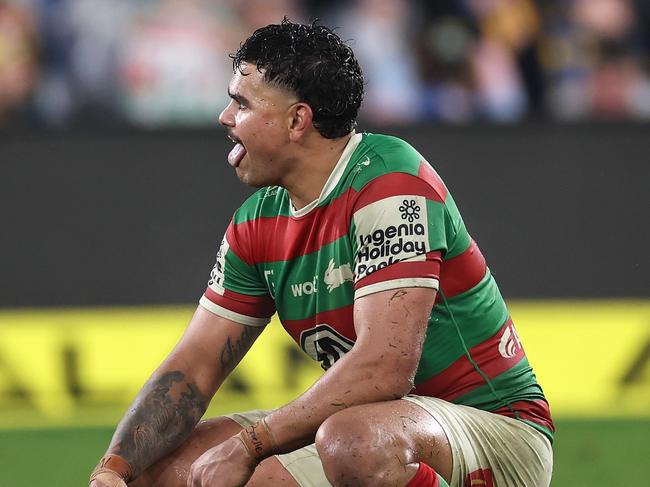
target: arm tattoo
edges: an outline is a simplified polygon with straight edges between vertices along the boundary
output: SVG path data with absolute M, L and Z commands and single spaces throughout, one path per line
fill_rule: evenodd
M 180 371 L 171 371 L 150 380 L 141 391 L 115 432 L 110 449 L 126 459 L 133 466 L 135 476 L 139 475 L 144 469 L 179 446 L 190 434 L 207 408 L 208 399 L 200 393 L 195 383 L 185 381 L 185 375 Z
M 229 336 L 220 354 L 220 362 L 225 371 L 229 372 L 233 370 L 246 353 L 252 344 L 260 334 L 263 328 L 261 328 L 245 325 L 239 338 L 232 339 Z

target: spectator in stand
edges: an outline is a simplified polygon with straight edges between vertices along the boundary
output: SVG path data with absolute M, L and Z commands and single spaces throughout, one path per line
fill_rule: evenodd
M 116 66 L 116 57 L 131 8 L 129 0 L 29 0 L 29 5 L 38 21 L 41 50 L 41 74 L 34 101 L 35 114 L 39 123 L 48 126 L 67 126 L 81 119 L 86 124 L 90 121 L 103 123 L 114 121 L 117 113 Z
M 29 11 L 16 2 L 4 1 L 0 0 L 0 126 L 5 124 L 20 111 L 31 94 L 36 82 L 38 72 L 35 23 Z
M 477 40 L 478 32 L 472 18 L 457 0 L 442 0 L 438 2 L 421 2 L 420 6 L 422 13 L 415 22 L 416 36 L 416 46 L 415 51 L 417 55 L 419 76 L 422 82 L 421 101 L 423 109 L 422 115 L 424 119 L 454 123 L 462 123 L 470 121 L 475 117 L 475 111 L 473 95 L 473 79 L 470 61 L 470 54 Z
M 417 11 L 411 3 L 403 0 L 360 0 L 355 2 L 344 3 L 337 12 L 333 12 L 333 20 L 327 20 L 331 25 L 341 26 L 339 33 L 344 39 L 351 39 L 351 43 L 358 57 L 367 81 L 366 93 L 361 113 L 362 117 L 376 124 L 399 123 L 407 123 L 421 119 L 423 111 L 420 95 L 421 85 L 418 77 L 415 53 L 413 46 L 413 20 Z
M 555 117 L 564 120 L 644 118 L 650 118 L 650 79 L 647 66 L 648 48 L 642 37 L 642 25 L 638 24 L 634 3 L 630 0 L 574 0 L 570 2 L 555 2 L 547 6 L 548 27 L 543 49 L 550 94 L 548 101 L 549 111 Z
M 540 18 L 538 10 L 532 0 L 448 0 L 437 2 L 423 2 L 422 6 L 424 13 L 419 28 L 419 38 L 420 70 L 426 86 L 422 97 L 427 108 L 426 117 L 451 122 L 465 122 L 478 119 L 484 119 L 502 122 L 516 121 L 526 116 L 530 106 L 535 110 L 541 99 L 541 84 L 537 82 L 539 71 L 535 55 L 535 46 L 540 28 Z
M 379 0 L 141 0 L 0 0 L 0 119 L 5 126 L 21 119 L 46 126 L 99 125 L 128 122 L 140 126 L 211 126 L 219 107 L 226 102 L 221 88 L 229 79 L 228 53 L 235 52 L 244 33 L 287 16 L 294 21 L 307 22 L 317 18 L 330 25 L 355 48 L 367 80 L 367 96 L 359 118 L 379 125 L 434 121 L 449 123 L 469 123 L 481 120 L 509 123 L 540 116 L 547 120 L 650 119 L 650 3 L 646 0 L 443 0 L 429 1 Z
M 501 122 L 517 121 L 525 117 L 528 111 L 529 101 L 537 95 L 532 85 L 528 90 L 524 74 L 525 67 L 534 69 L 535 61 L 530 57 L 538 38 L 541 21 L 539 13 L 533 0 L 466 0 L 466 4 L 476 19 L 481 35 L 471 55 L 479 114 L 488 119 Z
M 119 62 L 124 114 L 127 119 L 135 124 L 147 126 L 180 125 L 208 125 L 214 122 L 219 109 L 226 101 L 221 87 L 228 83 L 231 71 L 227 54 L 236 50 L 239 34 L 243 27 L 233 8 L 233 2 L 224 0 L 210 2 L 198 0 L 158 0 L 145 3 L 136 11 L 128 30 L 123 51 Z

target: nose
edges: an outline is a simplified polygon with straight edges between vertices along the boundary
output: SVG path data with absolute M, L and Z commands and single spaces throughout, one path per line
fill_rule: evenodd
M 235 123 L 234 113 L 232 109 L 233 103 L 232 100 L 222 111 L 219 116 L 219 122 L 223 125 L 229 127 L 234 127 Z

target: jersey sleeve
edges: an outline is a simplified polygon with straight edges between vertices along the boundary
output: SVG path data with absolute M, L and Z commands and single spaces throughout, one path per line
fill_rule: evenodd
M 247 263 L 242 256 L 247 255 L 244 249 L 245 242 L 240 242 L 235 225 L 231 222 L 222 241 L 216 257 L 216 262 L 211 272 L 207 287 L 199 302 L 202 307 L 215 314 L 245 325 L 254 326 L 265 326 L 270 320 L 275 311 L 275 304 L 269 292 L 266 282 L 261 278 L 255 265 Z
M 373 179 L 360 192 L 353 205 L 351 230 L 355 267 L 354 277 L 355 299 L 375 292 L 406 287 L 426 287 L 438 290 L 441 260 L 447 249 L 447 235 L 444 197 L 422 178 L 406 173 L 389 173 Z

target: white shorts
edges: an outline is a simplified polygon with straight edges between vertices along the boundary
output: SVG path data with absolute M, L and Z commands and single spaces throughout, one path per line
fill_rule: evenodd
M 551 478 L 553 462 L 551 443 L 543 434 L 525 423 L 511 418 L 425 396 L 409 395 L 403 399 L 418 405 L 427 411 L 443 427 L 452 448 L 453 470 L 450 487 L 466 487 L 483 485 L 487 487 L 549 487 Z M 330 487 L 323 470 L 315 445 L 313 444 L 287 454 L 277 455 L 278 460 L 302 487 Z M 244 427 L 248 426 L 266 416 L 270 411 L 257 410 L 242 413 L 226 415 Z M 492 486 L 488 481 L 484 483 L 478 479 L 492 477 Z
M 422 396 L 410 395 L 403 399 L 419 405 L 431 414 L 442 427 L 448 438 L 452 449 L 453 469 L 450 487 L 463 487 L 473 485 L 490 485 L 490 483 L 470 482 L 481 478 L 481 470 L 491 470 L 484 476 L 491 476 L 494 487 L 549 487 L 551 479 L 553 462 L 552 446 L 546 436 L 524 422 L 471 407 L 454 404 L 440 399 Z

